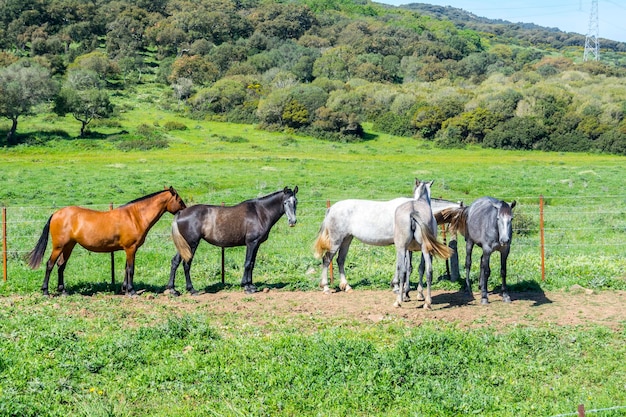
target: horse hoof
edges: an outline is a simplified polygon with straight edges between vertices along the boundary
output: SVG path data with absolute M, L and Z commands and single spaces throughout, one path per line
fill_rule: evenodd
M 330 288 L 329 289 L 328 285 L 324 285 L 326 286 L 323 286 L 322 290 L 323 294 L 328 295 L 332 294 L 331 293 Z
M 417 301 L 424 301 L 425 299 L 424 295 L 422 294 L 418 294 L 417 299 Z
M 344 291 L 347 293 L 352 292 L 353 290 L 352 288 L 348 283 L 345 287 Z
M 165 291 L 170 295 L 177 297 L 181 295 L 180 292 L 173 288 L 170 288 Z
M 426 302 L 423 306 L 423 309 L 426 310 L 432 310 L 432 308 L 430 304 L 426 304 Z
M 199 292 L 198 291 L 194 289 L 194 290 L 189 291 L 189 293 L 191 296 L 195 296 L 199 295 Z
M 507 303 L 511 303 L 511 299 L 509 295 L 508 294 L 504 294 L 503 297 L 503 302 Z
M 244 290 L 246 294 L 253 294 L 257 292 L 257 288 L 254 286 L 246 286 Z
M 488 305 L 489 303 L 488 299 L 484 298 L 481 299 L 481 304 L 484 305 Z

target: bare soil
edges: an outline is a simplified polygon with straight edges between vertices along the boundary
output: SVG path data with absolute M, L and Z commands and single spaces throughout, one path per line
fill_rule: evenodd
M 498 329 L 505 329 L 514 325 L 537 326 L 551 325 L 588 327 L 598 325 L 617 330 L 626 328 L 626 291 L 606 291 L 596 292 L 579 287 L 574 287 L 568 291 L 511 293 L 512 303 L 503 303 L 500 294 L 490 294 L 490 304 L 481 306 L 479 293 L 475 293 L 473 300 L 462 292 L 438 291 L 433 292 L 432 310 L 423 310 L 421 301 L 409 301 L 399 308 L 393 307 L 394 295 L 391 291 L 361 290 L 328 294 L 311 291 L 302 292 L 271 290 L 250 295 L 237 291 L 227 291 L 194 295 L 184 294 L 178 298 L 165 295 L 151 296 L 154 307 L 183 312 L 206 312 L 218 321 L 239 322 L 248 321 L 259 327 L 274 327 L 273 319 L 296 326 L 302 326 L 302 331 L 312 330 L 321 323 L 325 326 L 338 324 L 360 326 L 386 321 L 398 321 L 410 326 L 418 326 L 426 322 L 440 321 L 450 323 L 463 328 L 475 328 L 487 326 Z M 413 292 L 411 297 L 416 298 L 417 293 Z

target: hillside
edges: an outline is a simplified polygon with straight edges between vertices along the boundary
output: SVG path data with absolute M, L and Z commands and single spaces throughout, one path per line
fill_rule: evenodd
M 603 43 L 602 62 L 582 62 L 581 36 L 538 27 L 530 27 L 479 18 L 458 9 L 413 4 L 403 9 L 360 0 L 342 0 L 277 2 L 220 0 L 97 1 L 75 5 L 70 1 L 9 0 L 0 15 L 0 114 L 11 122 L 0 126 L 5 146 L 41 141 L 32 135 L 20 136 L 19 121 L 31 115 L 72 115 L 80 126 L 81 137 L 93 136 L 99 118 L 114 121 L 121 110 L 115 98 L 121 91 L 132 92 L 138 85 L 151 86 L 163 109 L 204 119 L 250 123 L 267 130 L 295 131 L 328 140 L 356 141 L 368 139 L 363 123 L 370 123 L 376 131 L 431 141 L 442 147 L 461 147 L 472 144 L 509 149 L 534 149 L 626 153 L 626 46 Z M 144 132 L 130 132 L 131 139 L 153 140 Z M 61 138 L 68 135 L 63 132 L 52 132 Z
M 440 6 L 423 3 L 411 3 L 401 7 L 403 8 L 441 20 L 448 20 L 452 22 L 460 29 L 471 29 L 497 38 L 499 42 L 507 41 L 513 44 L 528 46 L 538 46 L 544 48 L 552 48 L 556 50 L 563 50 L 568 48 L 585 46 L 585 36 L 577 33 L 563 32 L 557 28 L 545 27 L 530 23 L 511 22 L 506 20 L 481 17 L 465 10 L 449 6 Z M 626 52 L 626 43 L 603 38 L 600 41 L 603 52 Z

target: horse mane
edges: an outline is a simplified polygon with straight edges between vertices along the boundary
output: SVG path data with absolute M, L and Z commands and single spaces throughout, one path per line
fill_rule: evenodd
M 286 187 L 286 188 L 271 193 L 264 196 L 259 197 L 248 200 L 245 202 L 256 201 L 261 201 L 268 200 L 273 198 L 279 194 L 288 192 L 289 193 L 293 194 L 292 190 Z
M 166 190 L 160 190 L 150 194 L 138 198 L 126 203 L 119 207 L 125 207 L 132 204 L 151 198 L 157 195 L 166 191 L 171 191 L 168 189 L 164 189 Z

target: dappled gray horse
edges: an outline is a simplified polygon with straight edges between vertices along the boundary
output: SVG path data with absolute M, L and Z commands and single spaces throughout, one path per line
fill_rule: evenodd
M 198 204 L 181 211 L 176 215 L 172 227 L 172 237 L 178 252 L 172 259 L 170 278 L 167 288 L 172 294 L 179 295 L 175 288 L 175 281 L 176 271 L 182 259 L 187 289 L 191 294 L 195 293 L 190 276 L 190 269 L 194 254 L 201 240 L 220 247 L 246 246 L 246 251 L 244 271 L 241 283 L 247 293 L 255 293 L 256 289 L 252 282 L 252 274 L 259 246 L 268 239 L 270 231 L 274 224 L 286 213 L 289 226 L 294 226 L 296 222 L 297 192 L 297 186 L 292 190 L 287 187 L 280 191 L 261 197 L 244 201 L 234 206 L 223 206 Z
M 450 229 L 453 233 L 457 231 L 463 235 L 466 241 L 466 286 L 468 293 L 472 296 L 470 274 L 473 245 L 477 245 L 483 249 L 480 265 L 480 277 L 479 284 L 481 292 L 481 304 L 488 304 L 487 282 L 491 272 L 490 267 L 490 256 L 495 251 L 499 251 L 501 255 L 501 266 L 500 273 L 502 281 L 502 296 L 504 302 L 511 302 L 506 285 L 507 263 L 512 237 L 512 229 L 513 209 L 516 204 L 516 200 L 510 204 L 492 197 L 481 197 L 468 206 L 444 211 L 442 215 L 450 224 Z
M 347 280 L 345 270 L 345 261 L 352 241 L 355 237 L 365 244 L 379 246 L 388 246 L 394 244 L 394 221 L 395 211 L 398 206 L 414 199 L 409 197 L 401 197 L 387 201 L 378 201 L 358 199 L 341 200 L 332 205 L 327 211 L 314 245 L 315 257 L 323 259 L 320 286 L 325 293 L 329 293 L 328 276 L 328 270 L 333 258 L 337 253 L 337 261 L 340 277 L 340 283 L 339 288 L 343 291 L 352 290 Z M 457 208 L 461 206 L 457 203 L 438 199 L 432 199 L 432 206 L 435 213 L 446 208 Z
M 453 251 L 447 246 L 437 240 L 437 222 L 432 211 L 430 195 L 430 188 L 433 182 L 424 182 L 416 180 L 415 194 L 414 199 L 402 204 L 396 209 L 394 217 L 394 242 L 396 249 L 396 270 L 394 280 L 398 281 L 397 299 L 393 306 L 399 307 L 408 297 L 409 280 L 412 269 L 412 251 L 421 251 L 426 273 L 427 289 L 424 306 L 425 309 L 430 309 L 432 301 L 431 295 L 432 275 L 432 255 L 447 259 L 452 255 Z M 418 289 L 421 293 L 421 283 L 422 279 L 420 275 L 420 285 Z

